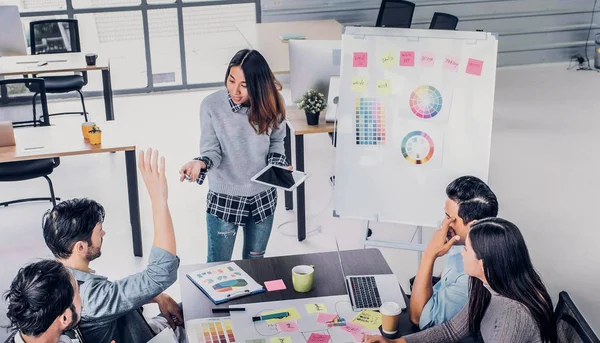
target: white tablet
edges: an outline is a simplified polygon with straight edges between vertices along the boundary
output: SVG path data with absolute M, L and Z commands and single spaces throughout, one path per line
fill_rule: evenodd
M 286 191 L 292 191 L 307 179 L 309 175 L 303 172 L 294 170 L 289 170 L 285 167 L 274 165 L 268 165 L 251 178 L 251 181 L 270 186 L 282 189 Z

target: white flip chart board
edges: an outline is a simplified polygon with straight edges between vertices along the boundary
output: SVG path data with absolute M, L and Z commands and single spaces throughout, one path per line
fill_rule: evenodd
M 497 39 L 492 33 L 405 29 L 346 27 L 342 39 L 342 56 L 337 131 L 334 202 L 334 214 L 342 217 L 435 227 L 443 215 L 446 186 L 454 179 L 462 175 L 474 175 L 487 182 L 490 154 L 497 53 Z

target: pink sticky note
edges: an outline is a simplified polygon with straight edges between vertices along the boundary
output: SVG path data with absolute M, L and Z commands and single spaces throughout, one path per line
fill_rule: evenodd
M 286 287 L 283 281 L 284 280 L 278 279 L 280 280 L 267 281 L 264 283 L 266 288 L 267 288 L 267 291 L 275 291 L 282 290 L 286 289 Z
M 482 71 L 484 62 L 480 60 L 470 58 L 468 61 L 466 69 L 466 73 L 472 75 L 481 76 Z
M 432 52 L 422 52 L 420 58 L 420 66 L 423 67 L 434 67 L 435 61 L 435 54 Z
M 413 67 L 415 64 L 415 52 L 413 51 L 401 51 L 400 54 L 400 66 L 409 66 Z
M 368 53 L 364 52 L 354 52 L 353 59 L 353 67 L 367 67 L 368 57 Z
M 453 56 L 446 56 L 444 60 L 443 67 L 445 70 L 454 71 L 454 72 L 458 71 L 458 67 L 460 63 L 458 58 Z
M 363 327 L 355 323 L 351 322 L 349 322 L 345 326 L 339 327 L 343 330 L 348 332 L 352 334 L 360 334 L 362 331 Z
M 337 316 L 336 314 L 319 313 L 317 320 L 318 323 L 327 324 L 327 322 L 333 321 Z
M 307 343 L 328 343 L 329 341 L 331 336 L 329 335 L 325 335 L 316 333 L 312 333 L 307 341 Z
M 278 327 L 280 332 L 288 332 L 286 333 L 292 332 L 296 332 L 300 330 L 300 328 L 297 322 L 295 321 L 291 321 L 289 322 L 282 322 L 278 323 Z

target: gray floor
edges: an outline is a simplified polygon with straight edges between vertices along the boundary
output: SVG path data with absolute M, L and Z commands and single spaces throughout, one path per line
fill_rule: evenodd
M 490 183 L 500 199 L 500 215 L 518 224 L 526 239 L 535 265 L 555 298 L 560 290 L 568 290 L 595 330 L 600 331 L 600 300 L 595 291 L 600 287 L 600 250 L 596 249 L 600 238 L 595 211 L 600 203 L 595 196 L 598 188 L 599 157 L 591 148 L 599 146 L 600 118 L 596 115 L 600 110 L 598 90 L 599 73 L 567 71 L 565 64 L 532 67 L 498 69 L 490 174 Z M 212 91 L 176 92 L 114 98 L 117 121 L 127 124 L 139 148 L 156 147 L 166 156 L 171 206 L 178 240 L 178 252 L 184 265 L 206 261 L 206 231 L 204 219 L 206 187 L 178 182 L 177 172 L 181 164 L 197 155 L 199 134 L 198 110 L 200 101 Z M 58 195 L 64 198 L 87 197 L 97 200 L 107 208 L 103 256 L 92 264 L 92 268 L 111 278 L 119 278 L 143 269 L 147 258 L 134 258 L 132 254 L 127 205 L 124 158 L 122 153 L 64 158 L 61 165 L 52 175 Z M 292 235 L 295 230 L 294 213 L 284 211 L 282 196 L 275 221 L 275 228 L 266 254 L 271 256 L 335 250 L 336 232 L 342 249 L 361 248 L 361 234 L 364 223 L 331 218 L 331 189 L 328 178 L 332 173 L 334 151 L 326 134 L 309 136 L 306 140 L 306 169 L 312 176 L 307 183 L 308 230 L 314 230 L 303 243 L 298 243 Z M 0 257 L 4 262 L 0 275 L 0 290 L 5 290 L 21 265 L 49 255 L 41 235 L 41 216 L 49 207 L 49 203 L 33 203 L 0 208 Z M 405 288 L 409 277 L 414 276 L 417 266 L 417 253 L 384 248 L 384 255 Z M 0 184 L 0 201 L 47 192 L 44 180 Z M 145 252 L 149 251 L 152 238 L 151 209 L 146 191 L 140 182 L 140 192 Z M 375 235 L 382 239 L 411 240 L 413 228 L 388 225 L 376 225 Z M 101 122 L 104 116 L 102 99 L 88 99 L 87 104 L 93 120 Z M 51 111 L 79 107 L 77 102 L 51 103 Z M 80 121 L 77 117 L 52 118 L 54 124 Z M 167 291 L 176 299 L 181 299 L 177 282 Z M 233 258 L 240 258 L 242 248 L 238 243 Z M 0 316 L 0 325 L 5 325 L 6 317 Z M 431 236 L 431 230 L 426 230 L 424 238 Z

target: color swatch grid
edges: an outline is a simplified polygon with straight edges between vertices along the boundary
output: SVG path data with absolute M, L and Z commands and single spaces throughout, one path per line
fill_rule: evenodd
M 435 117 L 442 109 L 442 96 L 438 89 L 429 85 L 421 85 L 412 92 L 410 96 L 410 107 L 413 113 L 420 118 L 427 119 Z
M 356 101 L 355 111 L 356 115 L 356 145 L 382 145 L 386 144 L 386 125 L 385 106 L 376 98 L 357 98 Z
M 429 161 L 432 157 L 434 153 L 434 143 L 431 137 L 427 133 L 420 131 L 413 131 L 406 135 L 402 142 L 401 149 L 404 158 L 411 163 L 416 164 L 423 164 Z
M 200 337 L 198 337 L 198 342 L 213 343 L 234 343 L 236 342 L 231 325 L 230 320 L 226 320 L 222 322 L 210 322 L 201 324 L 201 330 L 195 330 Z

